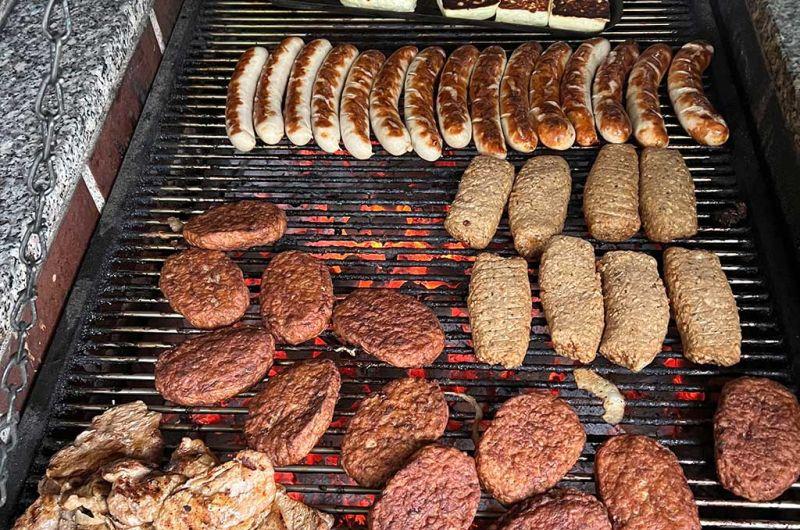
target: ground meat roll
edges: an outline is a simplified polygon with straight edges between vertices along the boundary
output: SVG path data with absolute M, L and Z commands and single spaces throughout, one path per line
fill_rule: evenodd
M 731 366 L 739 362 L 741 351 L 741 333 L 738 310 L 734 296 L 718 257 L 712 252 L 701 250 L 690 250 L 674 247 L 664 251 L 664 273 L 675 318 L 682 342 L 684 357 L 697 364 L 714 364 L 724 366 Z
M 677 239 L 690 237 L 696 234 L 698 228 L 697 211 L 693 180 L 681 154 L 677 151 L 664 148 L 646 148 L 642 152 L 640 166 L 640 210 L 645 234 L 650 240 L 665 243 Z
M 602 336 L 604 324 L 604 310 L 600 276 L 596 269 L 594 250 L 590 243 L 578 238 L 566 236 L 555 236 L 549 242 L 542 257 L 539 272 L 540 295 L 555 351 L 560 355 L 589 364 L 595 357 Z
M 539 257 L 549 239 L 563 230 L 567 214 L 567 208 L 571 191 L 571 180 L 569 164 L 560 156 L 539 156 L 529 160 L 523 167 L 515 180 L 509 200 L 509 222 L 516 250 L 524 257 L 530 259 Z
M 599 350 L 604 357 L 637 373 L 649 364 L 661 350 L 669 322 L 669 305 L 664 286 L 658 273 L 656 259 L 643 253 L 628 251 L 613 251 L 605 254 L 600 263 L 605 312 L 605 328 Z
M 596 160 L 589 173 L 584 190 L 583 207 L 585 219 L 589 232 L 593 238 L 601 241 L 620 242 L 630 238 L 640 229 L 639 202 L 639 163 L 636 150 L 631 144 L 608 144 L 600 150 Z
M 482 253 L 478 257 L 473 268 L 467 299 L 474 351 L 478 360 L 491 364 L 500 364 L 507 368 L 517 367 L 522 364 L 528 347 L 530 337 L 532 302 L 530 285 L 528 275 L 527 262 L 521 258 L 503 258 L 490 253 Z
M 444 226 L 450 235 L 477 250 L 487 247 L 495 233 L 511 190 L 514 178 L 514 167 L 508 162 L 493 157 L 480 155 L 474 158 L 463 174 L 456 196 L 445 221 Z

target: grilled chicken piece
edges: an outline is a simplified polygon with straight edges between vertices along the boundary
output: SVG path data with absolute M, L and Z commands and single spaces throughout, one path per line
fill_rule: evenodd
M 175 490 L 186 482 L 186 476 L 174 473 L 167 473 L 153 472 L 144 476 L 121 476 L 113 484 L 107 499 L 108 512 L 117 528 L 126 528 L 148 525 L 152 524 L 164 502 Z
M 11 530 L 71 530 L 75 529 L 75 525 L 72 512 L 68 513 L 66 517 L 62 519 L 62 510 L 59 504 L 57 495 L 48 494 L 40 497 L 32 504 L 28 508 L 17 520 Z
M 202 440 L 184 437 L 178 446 L 171 455 L 170 462 L 166 469 L 168 472 L 180 474 L 188 478 L 192 478 L 205 472 L 219 464 L 219 460 L 208 448 Z
M 86 476 L 109 462 L 122 457 L 129 457 L 148 462 L 157 462 L 160 458 L 164 443 L 159 430 L 160 413 L 150 412 L 141 400 L 114 407 L 93 419 L 89 429 L 79 434 L 73 443 L 65 447 L 53 456 L 46 472 L 48 478 L 63 481 L 75 477 Z
M 280 513 L 283 525 L 286 530 L 329 530 L 333 527 L 334 520 L 333 516 L 310 507 L 299 501 L 293 499 L 287 495 L 285 488 L 278 486 L 273 507 L 273 514 L 276 508 Z M 262 530 L 265 530 L 270 527 L 262 527 Z M 273 527 L 273 530 L 281 527 Z
M 154 522 L 154 530 L 185 530 L 250 529 L 258 526 L 267 515 L 265 508 L 272 504 L 275 494 L 274 471 L 269 459 L 265 454 L 250 450 L 245 450 L 237 453 L 234 459 L 193 477 L 166 499 Z
M 80 519 L 84 525 L 102 525 L 107 523 L 108 508 L 106 500 L 110 490 L 110 485 L 102 477 L 98 472 L 76 490 L 64 494 L 61 499 L 60 504 L 63 510 L 70 512 L 74 511 L 76 516 L 80 515 Z

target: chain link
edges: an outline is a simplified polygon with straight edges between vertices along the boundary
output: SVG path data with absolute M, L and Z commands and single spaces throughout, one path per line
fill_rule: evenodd
M 47 226 L 43 216 L 45 200 L 52 191 L 56 180 L 53 158 L 53 153 L 56 142 L 55 128 L 64 111 L 63 85 L 61 63 L 64 46 L 72 31 L 68 0 L 48 0 L 44 12 L 41 30 L 50 45 L 51 61 L 48 70 L 41 83 L 35 104 L 35 111 L 40 123 L 42 140 L 26 175 L 26 184 L 33 197 L 33 217 L 28 223 L 21 242 L 19 257 L 26 270 L 26 285 L 19 293 L 11 313 L 11 327 L 15 335 L 15 345 L 0 378 L 0 395 L 6 399 L 7 407 L 0 414 L 0 506 L 4 506 L 7 500 L 8 464 L 9 453 L 16 447 L 19 415 L 16 411 L 17 399 L 29 383 L 27 338 L 37 319 L 36 303 L 37 297 L 37 280 L 47 251 L 45 236 Z

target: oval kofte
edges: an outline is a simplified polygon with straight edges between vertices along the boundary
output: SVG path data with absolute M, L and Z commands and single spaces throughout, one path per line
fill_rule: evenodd
M 449 417 L 449 410 L 443 393 L 436 382 L 413 378 L 406 378 L 390 382 L 379 391 L 364 399 L 349 424 L 341 446 L 341 464 L 348 475 L 363 487 L 379 487 L 408 460 L 411 455 L 423 446 L 438 439 L 445 431 Z
M 272 365 L 274 350 L 273 337 L 264 329 L 252 326 L 244 326 L 218 330 L 191 338 L 160 355 L 155 366 L 155 387 L 165 399 L 183 405 L 211 405 L 232 397 L 260 381 L 267 373 Z
M 612 530 L 606 507 L 592 495 L 573 489 L 560 489 L 556 488 L 518 503 L 501 518 L 495 527 L 498 530 Z
M 695 500 L 678 460 L 672 452 L 654 440 L 641 435 L 619 435 L 613 437 L 603 444 L 597 452 L 595 464 L 596 481 L 599 494 L 607 509 L 614 528 L 619 529 L 700 530 L 701 526 Z
M 498 410 L 494 419 L 481 438 L 476 451 L 476 463 L 481 482 L 486 490 L 501 502 L 509 504 L 546 491 L 556 485 L 577 462 L 586 440 L 586 435 L 577 415 L 566 402 L 546 392 L 535 392 L 517 396 L 505 402 Z
M 334 308 L 332 320 L 334 333 L 343 343 L 359 346 L 367 353 L 396 367 L 408 368 L 424 366 L 433 362 L 444 349 L 444 332 L 435 314 L 424 304 L 414 298 L 389 289 L 356 289 Z
M 324 262 L 315 258 L 309 254 L 297 251 L 289 251 L 275 255 L 263 272 L 259 299 L 261 315 L 265 327 L 270 331 L 278 342 L 294 345 L 302 343 L 319 335 L 327 326 L 330 319 L 333 305 L 333 286 L 329 271 Z
M 249 293 L 241 269 L 222 252 L 213 250 L 189 249 L 169 257 L 162 268 L 159 282 L 159 286 L 173 309 L 183 315 L 192 326 L 202 329 L 213 329 L 229 325 L 240 319 L 245 313 L 249 304 Z
M 722 486 L 735 494 L 752 501 L 768 501 L 777 498 L 795 482 L 800 474 L 800 405 L 792 392 L 778 383 L 764 378 L 742 377 L 725 384 L 714 419 L 714 431 L 717 472 Z
M 286 215 L 280 208 L 266 201 L 254 200 L 245 200 L 237 202 L 218 205 L 190 219 L 183 227 L 183 236 L 189 244 L 200 248 L 216 250 L 234 250 L 247 249 L 255 246 L 272 244 L 284 235 L 287 225 Z
M 244 426 L 244 432 L 248 447 L 267 454 L 275 466 L 284 466 L 298 463 L 308 454 L 327 429 L 331 422 L 341 383 L 340 373 L 331 360 L 313 360 L 300 363 L 270 378 L 262 391 L 257 394 L 248 405 L 248 416 Z
M 408 464 L 391 478 L 385 488 L 382 495 L 369 512 L 368 521 L 370 530 L 467 530 L 475 517 L 480 499 L 480 487 L 473 459 L 455 448 L 433 444 L 424 447 L 416 453 Z

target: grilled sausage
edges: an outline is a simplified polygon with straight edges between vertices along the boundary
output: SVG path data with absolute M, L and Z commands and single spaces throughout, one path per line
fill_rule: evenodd
M 537 62 L 530 80 L 529 95 L 531 110 L 539 140 L 548 148 L 559 150 L 566 150 L 574 144 L 576 133 L 572 123 L 568 120 L 561 107 L 561 81 L 568 61 L 571 55 L 571 48 L 565 42 L 557 42 L 546 49 Z
M 741 353 L 741 333 L 739 316 L 735 299 L 718 257 L 712 252 L 701 250 L 689 250 L 673 246 L 664 252 L 664 274 L 677 326 L 682 340 L 684 357 L 697 364 L 713 364 L 723 366 L 731 366 L 739 362 Z
M 339 126 L 339 117 L 340 99 L 347 74 L 358 54 L 358 50 L 355 46 L 348 44 L 342 44 L 333 48 L 322 63 L 314 82 L 311 101 L 312 110 L 311 114 L 313 135 L 318 146 L 328 153 L 332 153 L 338 150 L 341 134 Z
M 229 139 L 236 149 L 246 153 L 255 147 L 255 135 L 253 127 L 253 105 L 259 76 L 268 56 L 267 50 L 261 47 L 255 47 L 247 50 L 242 54 L 235 68 L 228 86 L 225 113 L 226 131 Z
M 697 211 L 693 180 L 681 154 L 677 151 L 660 148 L 645 148 L 642 153 L 640 163 L 640 211 L 645 234 L 650 240 L 665 243 L 676 239 L 690 237 L 696 234 L 698 228 Z
M 620 242 L 630 238 L 640 229 L 639 202 L 639 163 L 636 149 L 630 144 L 611 144 L 603 147 L 599 152 L 597 158 L 588 175 L 584 189 L 583 204 L 584 215 L 589 232 L 593 238 L 601 241 Z
M 398 105 L 404 82 L 405 76 L 411 62 L 419 50 L 414 46 L 404 46 L 395 51 L 385 62 L 376 77 L 370 95 L 370 104 L 369 111 L 372 128 L 377 138 L 386 151 L 395 156 L 399 156 L 412 150 L 412 142 L 408 131 L 403 123 L 398 110 Z
M 605 311 L 605 328 L 599 349 L 600 353 L 610 361 L 637 372 L 652 362 L 661 349 L 667 330 L 669 319 L 669 306 L 664 286 L 658 273 L 656 260 L 647 254 L 629 251 L 612 251 L 605 254 L 600 261 L 600 268 Z
M 595 359 L 604 328 L 604 310 L 600 276 L 596 269 L 594 250 L 590 243 L 579 238 L 566 236 L 554 236 L 549 242 L 542 256 L 539 271 L 540 296 L 547 321 L 553 346 L 557 354 L 585 363 L 590 363 Z
M 724 144 L 729 137 L 729 128 L 720 114 L 716 111 L 704 92 L 701 75 L 709 66 L 714 54 L 714 47 L 703 41 L 696 41 L 685 44 L 676 54 L 669 69 L 668 80 L 669 96 L 682 127 L 698 142 L 704 145 L 715 146 Z
M 571 178 L 569 165 L 563 158 L 556 156 L 538 156 L 528 160 L 515 179 L 508 203 L 509 224 L 517 252 L 526 259 L 538 258 L 550 238 L 563 230 L 571 191 Z
M 538 141 L 533 121 L 530 115 L 530 108 L 528 88 L 530 78 L 537 60 L 541 53 L 541 46 L 536 42 L 528 42 L 518 47 L 510 57 L 503 76 L 500 89 L 500 105 L 501 121 L 506 141 L 508 145 L 519 152 L 530 153 L 536 148 Z
M 634 134 L 637 140 L 642 146 L 658 147 L 666 147 L 670 141 L 659 107 L 658 88 L 670 64 L 672 53 L 669 46 L 663 43 L 651 46 L 642 53 L 632 68 L 628 81 L 627 98 L 627 111 L 632 123 Z
M 477 48 L 471 45 L 465 45 L 456 49 L 447 60 L 441 74 L 437 98 L 437 111 L 440 129 L 445 142 L 453 148 L 462 148 L 468 145 L 472 137 L 472 128 L 468 100 L 468 88 L 474 67 L 480 53 Z
M 480 154 L 492 156 L 503 159 L 507 156 L 507 152 L 500 119 L 499 88 L 506 63 L 506 52 L 500 46 L 490 46 L 481 53 L 476 63 L 469 86 L 470 107 L 474 142 L 477 150 Z
M 590 146 L 598 143 L 592 106 L 591 97 L 592 83 L 598 67 L 604 62 L 610 51 L 610 41 L 600 37 L 584 41 L 570 58 L 566 66 L 562 82 L 561 93 L 563 110 L 575 129 L 577 143 L 582 146 Z
M 633 41 L 625 41 L 612 50 L 598 70 L 594 79 L 592 99 L 593 107 L 597 128 L 603 138 L 610 143 L 623 143 L 629 140 L 631 132 L 631 124 L 622 102 L 624 91 L 624 86 L 630 72 L 639 56 L 639 45 Z
M 270 145 L 278 144 L 284 135 L 284 120 L 282 112 L 282 101 L 292 66 L 297 55 L 303 47 L 304 41 L 297 37 L 287 37 L 281 41 L 267 61 L 262 71 L 255 101 L 254 114 L 255 130 L 261 140 Z
M 415 57 L 410 66 L 405 81 L 404 107 L 405 121 L 410 134 L 413 147 L 416 153 L 425 160 L 434 161 L 441 157 L 442 151 L 442 138 L 437 128 L 434 105 L 435 82 L 445 62 L 446 54 L 444 50 L 436 45 L 423 50 Z
M 325 39 L 317 39 L 308 43 L 299 53 L 294 61 L 288 82 L 284 107 L 285 128 L 287 136 L 292 143 L 299 146 L 306 145 L 312 138 L 311 115 L 311 101 L 314 82 L 319 69 L 332 47 L 331 43 Z
M 527 263 L 523 258 L 505 258 L 489 253 L 480 253 L 474 265 L 470 281 L 467 302 L 474 350 L 477 359 L 488 364 L 499 364 L 507 368 L 514 368 L 522 365 L 527 351 L 530 338 L 532 302 Z
M 456 196 L 447 215 L 444 225 L 448 233 L 456 239 L 476 249 L 486 249 L 495 233 L 511 190 L 514 178 L 514 167 L 510 163 L 487 156 L 477 156 L 471 162 L 462 176 Z
M 373 153 L 370 138 L 369 98 L 375 76 L 381 67 L 385 59 L 384 54 L 376 50 L 370 50 L 360 54 L 353 64 L 348 75 L 341 98 L 340 119 L 340 126 L 342 138 L 345 148 L 357 159 L 369 159 Z

